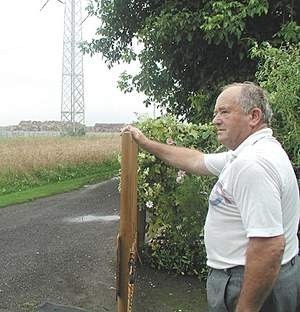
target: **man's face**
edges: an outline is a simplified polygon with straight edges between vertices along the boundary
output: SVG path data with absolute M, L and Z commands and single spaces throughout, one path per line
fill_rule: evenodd
M 246 114 L 241 108 L 237 101 L 238 96 L 240 92 L 241 87 L 235 86 L 227 89 L 222 92 L 217 99 L 215 107 L 214 114 L 213 122 L 216 127 L 217 131 L 217 138 L 219 142 L 228 148 L 233 150 L 237 148 L 251 133 L 250 120 L 250 114 Z

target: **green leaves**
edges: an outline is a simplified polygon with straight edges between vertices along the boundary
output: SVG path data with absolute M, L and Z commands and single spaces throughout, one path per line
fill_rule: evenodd
M 235 42 L 241 38 L 246 29 L 246 24 L 249 17 L 253 18 L 256 16 L 260 16 L 263 14 L 267 14 L 268 10 L 268 1 L 252 0 L 245 3 L 238 1 L 220 1 L 208 2 L 203 12 L 203 16 L 204 22 L 200 28 L 205 31 L 205 37 L 209 43 L 213 43 L 218 45 L 222 42 L 225 41 L 228 47 L 232 48 Z
M 255 80 L 255 76 L 258 60 L 250 57 L 249 51 L 255 42 L 259 43 L 267 41 L 278 47 L 284 42 L 299 42 L 299 26 L 296 22 L 299 9 L 299 1 L 289 0 L 247 0 L 232 1 L 222 0 L 196 1 L 192 0 L 178 1 L 146 0 L 92 0 L 88 12 L 99 17 L 100 21 L 95 39 L 82 45 L 84 51 L 91 54 L 101 53 L 109 67 L 122 62 L 131 62 L 137 59 L 141 65 L 140 72 L 134 75 L 127 74 L 128 84 L 125 83 L 126 77 L 122 76 L 120 86 L 126 93 L 135 90 L 146 95 L 145 106 L 154 104 L 183 119 L 192 122 L 210 122 L 212 108 L 214 104 L 216 93 L 220 86 L 235 81 Z M 138 51 L 134 47 L 134 40 L 141 42 L 143 49 Z M 198 94 L 206 94 L 206 101 L 199 101 Z M 195 99 L 203 107 L 195 109 Z
M 261 85 L 270 93 L 270 99 L 274 114 L 272 125 L 273 129 L 289 155 L 295 167 L 300 168 L 300 143 L 299 139 L 300 135 L 300 63 L 300 44 L 288 44 L 279 48 L 274 47 L 268 43 L 261 45 L 256 45 L 251 51 L 253 57 L 257 57 L 260 61 L 258 70 L 256 74 L 257 79 Z
M 166 165 L 152 155 L 140 150 L 139 155 L 138 189 L 139 207 L 147 210 L 148 217 L 147 234 L 148 240 L 145 250 L 146 261 L 151 265 L 157 268 L 171 270 L 181 274 L 199 274 L 203 279 L 206 272 L 205 267 L 206 259 L 203 241 L 202 230 L 206 213 L 208 194 L 212 185 L 212 178 L 189 176 L 185 172 L 170 167 Z M 174 116 L 167 115 L 157 119 L 140 119 L 137 126 L 149 137 L 164 143 L 191 148 L 214 151 L 218 146 L 212 125 L 198 125 L 184 122 L 178 122 Z
M 299 43 L 300 41 L 300 26 L 295 23 L 297 22 L 292 21 L 287 23 L 282 26 L 280 31 L 276 34 L 276 37 L 286 42 L 293 43 Z

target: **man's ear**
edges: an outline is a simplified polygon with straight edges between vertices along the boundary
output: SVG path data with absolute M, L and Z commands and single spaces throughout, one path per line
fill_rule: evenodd
M 250 112 L 250 126 L 254 127 L 258 125 L 258 124 L 262 122 L 263 116 L 263 114 L 260 108 L 256 107 L 254 107 Z

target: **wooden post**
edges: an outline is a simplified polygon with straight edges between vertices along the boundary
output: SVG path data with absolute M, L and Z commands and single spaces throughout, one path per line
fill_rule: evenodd
M 133 247 L 136 242 L 137 222 L 137 145 L 132 138 L 131 134 L 125 132 L 122 136 L 121 150 L 122 154 L 121 167 L 121 183 L 120 206 L 120 222 L 118 240 L 117 281 L 117 312 L 128 312 L 130 308 L 128 300 L 129 266 L 129 257 Z

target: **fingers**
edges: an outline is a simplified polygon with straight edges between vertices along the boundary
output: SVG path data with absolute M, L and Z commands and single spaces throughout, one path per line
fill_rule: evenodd
M 121 129 L 121 135 L 125 133 L 126 132 L 130 132 L 134 140 L 139 144 L 143 142 L 146 138 L 144 134 L 137 128 L 131 125 L 128 125 Z
M 131 126 L 131 125 L 127 125 L 121 129 L 120 132 L 121 135 L 126 132 L 132 132 L 134 127 Z

